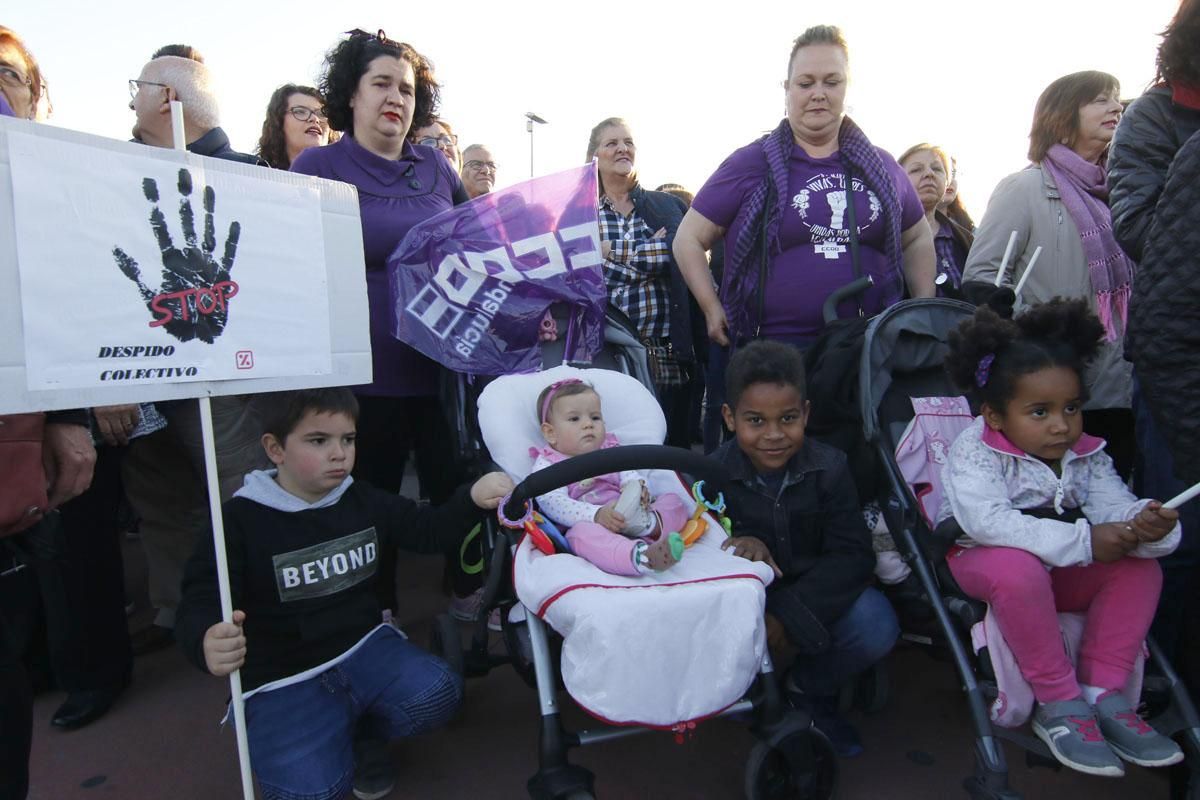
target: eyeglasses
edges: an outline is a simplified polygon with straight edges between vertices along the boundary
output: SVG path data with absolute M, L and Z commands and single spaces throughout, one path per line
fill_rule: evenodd
M 298 121 L 305 122 L 315 120 L 323 124 L 326 123 L 326 116 L 319 111 L 308 107 L 298 106 L 292 107 L 287 111 Z
M 488 171 L 495 173 L 497 170 L 496 162 L 488 161 L 471 160 L 466 162 L 464 166 L 475 171 L 483 172 Z
M 32 79 L 23 75 L 18 71 L 12 67 L 0 65 L 0 82 L 12 88 L 32 87 Z
M 163 88 L 169 88 L 166 84 L 143 80 L 135 79 L 130 79 L 128 82 L 131 99 L 135 99 L 139 92 L 141 86 L 146 85 L 155 86 Z
M 457 136 L 449 135 L 443 135 L 438 137 L 428 136 L 420 138 L 417 143 L 421 145 L 435 147 L 451 147 L 457 145 Z

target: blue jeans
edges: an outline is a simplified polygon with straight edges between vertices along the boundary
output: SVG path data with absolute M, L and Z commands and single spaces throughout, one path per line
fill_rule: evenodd
M 352 743 L 356 721 L 366 715 L 387 738 L 408 737 L 433 730 L 447 722 L 459 706 L 463 693 L 463 681 L 441 660 L 410 643 L 392 628 L 377 630 L 351 657 L 311 679 L 269 692 L 255 694 L 246 701 L 245 712 L 251 763 L 265 800 L 335 800 L 351 790 L 354 766 Z
M 846 613 L 830 627 L 831 643 L 829 650 L 817 655 L 800 655 L 792 665 L 791 673 L 797 685 L 808 694 L 818 696 L 834 694 L 846 683 L 887 655 L 893 648 L 900 634 L 898 620 L 891 605 L 881 592 L 869 586 L 859 597 Z

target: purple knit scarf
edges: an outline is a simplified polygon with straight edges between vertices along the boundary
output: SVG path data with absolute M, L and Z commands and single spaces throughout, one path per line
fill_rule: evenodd
M 789 202 L 788 167 L 794 141 L 789 121 L 785 118 L 775 130 L 760 140 L 768 166 L 768 173 L 747 200 L 740 214 L 744 221 L 724 270 L 721 295 L 731 338 L 735 341 L 752 337 L 763 320 L 758 320 L 757 296 L 762 243 L 758 235 L 764 227 L 768 246 L 769 270 L 774 258 L 780 252 L 779 233 L 783 212 Z M 883 207 L 885 250 L 895 278 L 880 287 L 885 308 L 899 301 L 903 292 L 900 200 L 891 176 L 875 148 L 857 125 L 848 117 L 844 117 L 838 135 L 838 153 L 852 174 L 879 198 Z M 775 189 L 773 201 L 768 204 L 768 193 L 771 186 Z
M 1113 341 L 1120 337 L 1125 328 L 1135 266 L 1116 241 L 1112 229 L 1112 216 L 1109 208 L 1105 169 L 1084 159 L 1065 145 L 1055 144 L 1048 151 L 1041 163 L 1056 184 L 1062 200 L 1079 231 L 1091 282 L 1097 303 L 1097 313 L 1105 328 L 1107 340 Z M 1114 318 L 1120 318 L 1119 328 Z

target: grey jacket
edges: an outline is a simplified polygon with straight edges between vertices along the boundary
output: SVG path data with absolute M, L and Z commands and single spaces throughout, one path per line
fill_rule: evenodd
M 1003 179 L 996 187 L 978 229 L 964 269 L 963 281 L 994 281 L 1012 231 L 1018 232 L 1003 284 L 1015 288 L 1038 245 L 1042 249 L 1034 268 L 1018 299 L 1018 309 L 1050 300 L 1055 297 L 1086 298 L 1094 311 L 1096 302 L 1077 226 L 1069 214 L 1051 177 L 1037 164 Z M 1090 396 L 1085 409 L 1127 408 L 1131 406 L 1132 366 L 1123 359 L 1120 340 L 1104 345 L 1084 378 Z

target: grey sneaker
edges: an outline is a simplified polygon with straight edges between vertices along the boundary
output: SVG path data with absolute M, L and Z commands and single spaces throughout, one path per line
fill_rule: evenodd
M 1081 698 L 1079 699 L 1037 705 L 1032 724 L 1033 731 L 1048 747 L 1059 762 L 1075 770 L 1092 775 L 1118 777 L 1125 773 L 1121 762 L 1109 747 L 1099 727 L 1099 723 L 1091 706 Z
M 1095 706 L 1100 728 L 1112 750 L 1124 760 L 1144 767 L 1158 767 L 1171 765 L 1183 761 L 1184 755 L 1179 746 L 1169 738 L 1159 733 L 1148 723 L 1142 719 L 1119 692 L 1113 691 L 1102 696 Z

